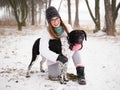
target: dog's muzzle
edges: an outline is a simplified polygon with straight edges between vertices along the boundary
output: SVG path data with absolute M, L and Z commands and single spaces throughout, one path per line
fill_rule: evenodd
M 69 48 L 73 51 L 81 50 L 83 46 L 84 45 L 80 44 L 76 43 L 77 44 L 72 45 L 74 44 L 70 44 Z
M 82 48 L 82 44 L 76 44 L 72 47 L 72 51 L 76 51 L 81 49 Z

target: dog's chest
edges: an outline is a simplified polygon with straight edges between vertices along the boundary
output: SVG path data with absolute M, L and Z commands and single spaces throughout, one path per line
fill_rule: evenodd
M 69 45 L 67 38 L 64 38 L 64 37 L 59 40 L 61 40 L 61 44 L 62 54 L 68 58 L 68 59 L 72 57 L 74 52 L 75 51 L 70 50 Z

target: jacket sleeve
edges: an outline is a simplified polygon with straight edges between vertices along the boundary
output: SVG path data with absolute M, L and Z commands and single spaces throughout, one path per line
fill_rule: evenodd
M 56 59 L 58 58 L 59 54 L 57 54 L 49 49 L 49 41 L 51 37 L 48 32 L 43 32 L 42 35 L 44 36 L 41 37 L 39 49 L 41 50 L 39 50 L 41 55 L 43 56 L 48 60 L 53 61 L 51 62 L 56 63 Z

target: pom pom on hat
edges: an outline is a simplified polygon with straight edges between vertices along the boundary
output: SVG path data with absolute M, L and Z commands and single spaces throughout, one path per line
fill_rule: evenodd
M 46 11 L 46 18 L 49 23 L 51 19 L 56 16 L 60 18 L 60 16 L 58 12 L 55 7 L 51 6 L 47 8 Z

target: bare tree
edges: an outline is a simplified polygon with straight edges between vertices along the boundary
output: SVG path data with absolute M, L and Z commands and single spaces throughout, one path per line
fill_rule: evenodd
M 113 22 L 115 32 L 116 32 L 115 25 L 116 20 L 118 16 L 118 12 L 120 8 L 120 1 L 117 6 L 116 4 L 116 0 L 112 0 L 112 10 Z
M 42 14 L 41 16 L 42 12 L 43 4 L 43 2 L 44 1 L 40 0 L 39 4 L 38 2 L 39 6 L 39 12 L 40 10 L 39 19 L 39 23 L 41 23 Z
M 116 21 L 118 16 L 118 12 L 120 8 L 120 1 L 117 6 L 116 1 L 117 0 L 112 0 L 111 3 L 112 15 L 113 21 L 113 25 L 114 29 L 113 29 L 115 33 L 116 31 L 116 27 L 115 29 Z M 106 31 L 106 19 L 105 21 L 105 25 L 104 23 L 103 31 L 107 32 Z
M 71 16 L 71 0 L 68 0 L 68 22 L 71 26 L 72 25 Z
M 49 0 L 49 5 L 47 6 L 51 6 L 51 0 Z
M 62 0 L 60 2 L 60 4 L 58 10 L 59 13 L 61 5 L 62 4 Z
M 28 12 L 27 1 L 25 0 L 0 0 L 0 6 L 5 7 L 9 7 L 13 10 L 10 10 L 11 13 L 13 13 L 17 22 L 18 28 L 18 30 L 22 30 L 22 26 L 25 26 L 27 24 L 25 23 L 27 16 Z
M 22 26 L 25 26 L 25 21 L 27 17 L 27 11 L 28 13 L 27 9 L 27 5 L 26 0 L 17 0 L 19 1 L 13 0 L 9 0 L 9 2 L 13 10 L 15 17 L 16 20 L 18 25 L 18 30 L 22 30 Z
M 106 26 L 106 30 L 105 30 L 107 34 L 107 35 L 114 36 L 115 35 L 114 31 L 115 32 L 114 28 L 115 30 L 114 25 L 112 13 L 112 6 L 111 8 L 110 0 L 104 0 L 105 8 L 105 18 Z
M 35 23 L 35 19 L 34 15 L 36 14 L 34 14 L 35 10 L 34 12 L 35 8 L 34 0 L 31 0 L 31 10 L 32 20 L 31 25 L 34 25 Z
M 92 19 L 95 24 L 95 28 L 94 32 L 96 32 L 100 30 L 101 28 L 100 21 L 100 17 L 99 4 L 99 0 L 95 0 L 95 17 L 93 14 L 90 8 L 88 0 L 85 0 L 86 3 L 90 14 Z
M 76 6 L 75 19 L 74 24 L 74 28 L 80 28 L 79 21 L 79 7 L 78 9 L 79 5 L 79 0 L 75 0 L 76 5 L 74 6 Z

